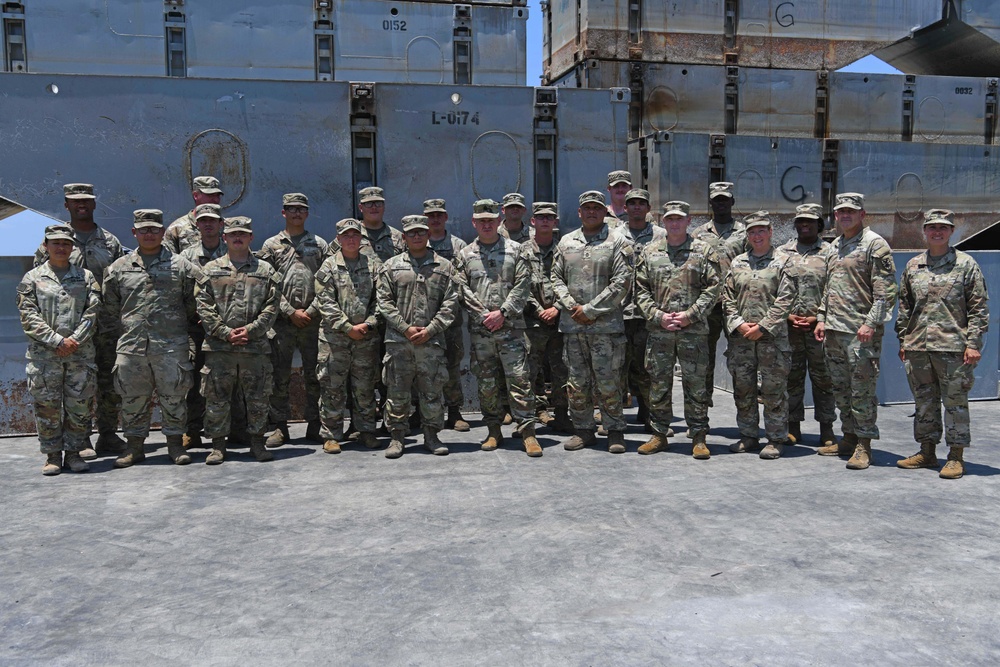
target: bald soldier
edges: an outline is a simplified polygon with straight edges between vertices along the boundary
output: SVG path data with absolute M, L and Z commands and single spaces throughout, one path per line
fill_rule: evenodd
M 172 252 L 178 254 L 188 248 L 197 246 L 201 239 L 201 233 L 197 225 L 196 212 L 197 207 L 203 204 L 209 204 L 220 205 L 223 192 L 220 188 L 219 180 L 211 176 L 195 176 L 192 182 L 192 198 L 194 202 L 194 206 L 191 211 L 170 223 L 164 235 L 164 245 Z
M 96 224 L 94 217 L 96 202 L 93 184 L 71 183 L 63 186 L 64 204 L 70 216 L 70 226 L 73 231 L 73 247 L 68 260 L 72 265 L 90 271 L 100 288 L 107 266 L 128 253 L 116 236 Z M 95 447 L 90 446 L 89 437 L 79 455 L 86 460 L 96 458 L 98 454 L 120 454 L 126 442 L 115 433 L 118 427 L 121 398 L 115 390 L 113 375 L 117 341 L 112 332 L 115 326 L 103 321 L 99 312 L 96 331 L 93 337 L 94 356 L 97 367 L 97 393 L 95 413 L 96 429 L 99 435 Z M 34 266 L 39 267 L 50 258 L 44 242 L 35 253 Z

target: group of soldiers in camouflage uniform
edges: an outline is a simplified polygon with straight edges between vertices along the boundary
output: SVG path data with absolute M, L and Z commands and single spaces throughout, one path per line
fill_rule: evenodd
M 579 229 L 560 235 L 557 204 L 537 201 L 529 208 L 519 192 L 473 204 L 476 239 L 467 244 L 450 233 L 445 200 L 427 199 L 422 214 L 403 217 L 400 232 L 384 223 L 384 191 L 372 186 L 359 191 L 359 217 L 340 220 L 331 243 L 306 230 L 309 201 L 301 192 L 283 195 L 284 230 L 252 253 L 253 220 L 221 216 L 219 181 L 206 175 L 193 179 L 194 209 L 165 229 L 160 210 L 135 210 L 133 232 L 139 248 L 131 254 L 94 222 L 94 187 L 82 183 L 64 186 L 70 224 L 48 226 L 33 269 L 18 286 L 18 304 L 29 341 L 27 373 L 47 475 L 87 469 L 86 459 L 114 452 L 116 468 L 141 462 L 156 392 L 169 456 L 177 464 L 190 463 L 189 449 L 210 438 L 209 465 L 224 462 L 228 443 L 246 444 L 259 462 L 288 440 L 290 370 L 295 349 L 302 355 L 308 437 L 333 455 L 352 437 L 369 449 L 379 448 L 379 399 L 388 459 L 403 455 L 407 431 L 420 424 L 424 445 L 435 454 L 448 454 L 440 429 L 470 430 L 461 413 L 462 312 L 466 314 L 488 452 L 503 445 L 502 425 L 512 422 L 528 456 L 542 456 L 536 423 L 567 434 L 566 451 L 595 445 L 602 433 L 612 454 L 625 452 L 623 407 L 634 397 L 649 440 L 637 450 L 646 455 L 666 450 L 673 435 L 672 382 L 676 367 L 682 375 L 684 416 L 694 458 L 706 460 L 716 343 L 724 330 L 740 438 L 729 449 L 775 459 L 800 438 L 806 375 L 811 377 L 822 454 L 848 457 L 849 470 L 869 467 L 872 440 L 879 438 L 875 390 L 882 337 L 897 297 L 894 262 L 886 241 L 864 226 L 864 197 L 856 193 L 838 194 L 833 212 L 841 233 L 831 244 L 822 239 L 823 207 L 805 203 L 795 210 L 796 238 L 776 249 L 769 214 L 763 211 L 735 220 L 733 184 L 710 184 L 711 221 L 692 230 L 686 201 L 666 202 L 659 220 L 651 214 L 650 193 L 633 187 L 627 171 L 609 173 L 607 193 L 590 190 L 579 195 Z M 954 226 L 952 212 L 935 208 L 924 221 L 929 250 L 909 262 L 902 278 L 897 332 L 917 406 L 914 435 L 922 450 L 897 464 L 905 468 L 937 467 L 935 448 L 943 433 L 951 451 L 940 476 L 961 477 L 963 449 L 970 445 L 968 398 L 988 321 L 986 286 L 975 260 L 948 245 Z M 90 448 L 91 406 L 97 389 L 97 444 Z M 834 405 L 840 411 L 843 437 L 833 435 Z M 763 404 L 766 445 L 759 442 L 759 403 Z M 120 415 L 125 442 L 115 434 Z

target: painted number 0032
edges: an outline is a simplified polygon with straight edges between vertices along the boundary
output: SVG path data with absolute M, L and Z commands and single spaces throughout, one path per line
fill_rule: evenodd
M 955 87 L 955 95 L 972 95 L 974 91 L 972 87 Z
M 388 31 L 407 31 L 407 24 L 405 20 L 383 20 L 382 23 L 383 30 Z

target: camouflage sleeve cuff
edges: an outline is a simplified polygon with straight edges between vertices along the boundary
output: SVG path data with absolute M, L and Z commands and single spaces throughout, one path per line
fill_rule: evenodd
M 443 331 L 443 327 L 441 327 L 440 322 L 441 321 L 436 318 L 430 322 L 426 328 L 426 330 L 432 338 Z
M 977 337 L 975 338 L 971 338 L 967 341 L 966 346 L 967 349 L 972 349 L 978 351 L 982 349 L 982 342 L 981 338 Z
M 318 309 L 315 304 L 315 300 L 306 310 L 308 316 L 313 319 L 320 317 L 320 313 Z

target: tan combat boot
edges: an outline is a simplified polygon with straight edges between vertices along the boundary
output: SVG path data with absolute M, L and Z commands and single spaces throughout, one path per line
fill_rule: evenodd
M 551 416 L 546 408 L 538 408 L 536 411 L 536 418 L 538 422 L 543 425 L 547 425 L 552 420 L 552 416 Z
M 852 456 L 846 464 L 847 469 L 858 470 L 867 469 L 870 465 L 872 456 L 871 445 L 871 440 L 868 438 L 859 438 L 858 443 Z
M 127 446 L 125 452 L 115 460 L 114 467 L 119 468 L 127 468 L 139 463 L 145 459 L 144 448 L 144 438 L 133 436 L 127 437 Z
M 821 422 L 820 427 L 820 436 L 819 438 L 821 446 L 828 446 L 838 444 L 833 429 L 833 424 L 829 422 Z
M 779 459 L 783 452 L 784 444 L 773 441 L 769 441 L 767 445 L 763 448 L 759 454 L 759 458 L 767 460 Z
M 266 446 L 273 448 L 279 447 L 290 440 L 287 422 L 280 422 L 275 428 L 273 432 L 268 436 L 265 442 Z
M 341 446 L 339 442 L 335 439 L 331 439 L 326 440 L 323 446 L 323 452 L 330 454 L 337 454 L 341 453 Z
M 493 451 L 502 445 L 504 441 L 500 425 L 496 424 L 490 424 L 488 427 L 488 436 L 481 444 L 481 449 L 484 451 Z
M 449 454 L 449 448 L 439 439 L 438 430 L 432 427 L 426 426 L 423 429 L 425 447 L 434 454 L 441 456 Z
M 960 479 L 964 474 L 964 465 L 963 461 L 964 447 L 950 447 L 947 461 L 939 473 L 939 477 L 946 479 Z
M 732 444 L 729 448 L 732 453 L 738 453 L 757 452 L 761 449 L 758 438 L 750 437 L 741 437 L 736 443 Z
M 202 443 L 201 434 L 197 432 L 193 433 L 185 433 L 182 437 L 182 445 L 185 449 L 189 449 L 193 447 L 198 448 L 202 447 Z
M 534 425 L 526 425 L 521 430 L 521 435 L 526 453 L 530 457 L 539 457 L 543 455 L 543 451 L 536 437 Z
M 898 468 L 911 469 L 929 468 L 938 469 L 938 462 L 936 456 L 936 443 L 921 443 L 920 451 L 913 455 L 904 459 L 897 461 Z
M 448 428 L 457 432 L 468 432 L 471 427 L 470 425 L 463 417 L 458 406 L 450 406 L 448 409 L 448 417 L 445 426 Z
M 818 448 L 816 454 L 824 456 L 851 456 L 854 452 L 858 443 L 858 439 L 855 433 L 845 433 L 839 443 L 835 441 L 833 444 L 823 446 Z
M 626 452 L 624 435 L 624 431 L 609 431 L 608 438 L 609 447 L 608 450 L 611 453 L 618 454 Z
M 649 455 L 660 452 L 665 451 L 669 448 L 669 443 L 666 436 L 658 432 L 654 431 L 650 438 L 644 444 L 639 446 L 638 453 L 644 455 Z
M 166 435 L 168 454 L 176 465 L 186 465 L 191 463 L 191 458 L 186 452 L 183 443 L 183 435 Z
M 711 454 L 706 443 L 706 435 L 705 431 L 700 433 L 691 434 L 693 444 L 692 453 L 693 458 L 700 460 L 706 460 L 710 458 Z
M 67 451 L 65 454 L 65 465 L 70 468 L 71 471 L 76 473 L 90 471 L 89 464 L 81 457 L 80 452 Z
M 227 443 L 227 437 L 218 437 L 212 439 L 212 450 L 206 459 L 206 464 L 211 465 L 217 465 L 223 463 L 225 458 Z
M 385 457 L 392 459 L 398 458 L 402 456 L 404 451 L 404 431 L 392 429 L 390 433 L 391 440 L 389 445 L 385 452 Z
M 575 434 L 566 440 L 563 444 L 565 450 L 569 451 L 573 451 L 581 449 L 587 446 L 592 446 L 596 444 L 596 437 L 593 431 L 581 429 L 576 429 Z
M 266 462 L 274 460 L 274 455 L 266 449 L 265 437 L 262 435 L 250 435 L 250 452 L 258 462 Z
M 43 467 L 42 473 L 46 476 L 53 476 L 58 475 L 62 472 L 63 458 L 63 454 L 61 450 L 56 452 L 51 452 L 46 454 L 46 462 Z

